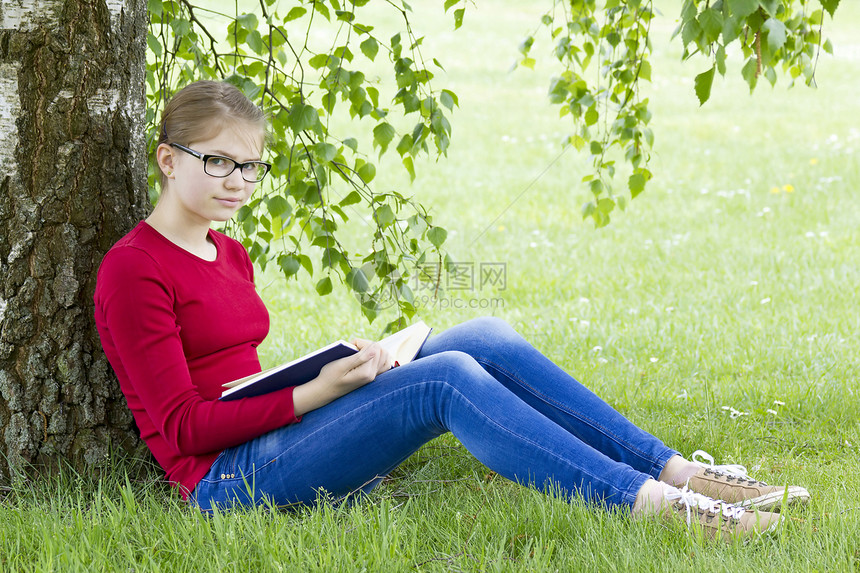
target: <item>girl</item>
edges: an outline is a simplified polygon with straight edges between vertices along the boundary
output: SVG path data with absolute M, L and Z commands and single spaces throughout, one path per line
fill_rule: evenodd
M 801 487 L 774 487 L 686 460 L 651 435 L 638 428 L 528 344 L 502 320 L 491 318 L 473 320 L 430 338 L 415 361 L 391 370 L 388 355 L 375 343 L 358 339 L 359 353 L 328 364 L 314 381 L 258 397 L 220 402 L 221 384 L 260 371 L 256 349 L 268 333 L 269 317 L 255 289 L 252 264 L 241 244 L 209 228 L 212 221 L 227 221 L 245 203 L 270 168 L 261 158 L 266 124 L 262 112 L 230 84 L 202 81 L 179 91 L 165 108 L 155 160 L 161 174 L 161 195 L 155 210 L 107 253 L 98 273 L 95 317 L 102 342 L 144 440 L 174 485 L 201 510 L 264 503 L 281 505 L 313 503 L 322 490 L 339 497 L 372 486 L 426 442 L 450 430 L 483 464 L 511 480 L 643 514 L 678 515 L 701 524 L 708 536 L 747 537 L 776 528 L 781 516 L 767 511 L 785 502 L 806 501 L 810 495 Z

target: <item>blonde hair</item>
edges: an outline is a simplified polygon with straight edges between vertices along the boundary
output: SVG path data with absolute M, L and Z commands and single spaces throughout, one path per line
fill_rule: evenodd
M 266 126 L 266 118 L 264 112 L 247 98 L 240 90 L 231 84 L 224 82 L 201 80 L 188 85 L 173 95 L 162 112 L 160 133 L 158 145 L 176 143 L 184 145 L 215 137 L 227 126 L 247 124 L 259 126 L 265 138 Z M 161 189 L 165 187 L 166 178 L 159 168 Z

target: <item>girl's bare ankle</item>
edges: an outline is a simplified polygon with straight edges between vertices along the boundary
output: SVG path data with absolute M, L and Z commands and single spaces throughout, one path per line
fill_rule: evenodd
M 665 491 L 668 486 L 664 483 L 649 478 L 639 491 L 631 512 L 635 517 L 654 515 L 661 512 L 665 504 Z
M 659 481 L 663 482 L 676 487 L 681 487 L 685 485 L 688 479 L 694 475 L 700 469 L 698 465 L 693 462 L 687 460 L 679 455 L 674 455 L 665 465 L 659 477 Z

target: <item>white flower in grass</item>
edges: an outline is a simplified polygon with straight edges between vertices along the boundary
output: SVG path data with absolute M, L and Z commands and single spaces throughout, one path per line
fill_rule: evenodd
M 593 347 L 592 350 L 593 353 L 598 353 L 602 351 L 603 350 L 602 346 L 598 346 L 600 345 Z
M 651 357 L 650 360 L 651 363 L 657 363 L 659 360 L 659 358 L 655 357 Z
M 776 399 L 773 403 L 778 406 L 784 406 L 785 404 L 784 402 L 777 400 Z
M 767 409 L 766 412 L 767 413 L 777 416 L 778 414 L 779 413 L 775 410 L 771 409 Z
M 820 177 L 819 182 L 824 184 L 828 184 L 842 180 L 842 176 L 830 176 L 826 177 Z
M 730 406 L 722 406 L 721 409 L 725 411 L 729 412 L 729 414 L 731 419 L 736 419 L 742 416 L 748 416 L 750 413 L 740 411 Z
M 760 301 L 760 304 L 765 305 L 765 304 L 769 304 L 771 302 L 771 298 L 770 297 L 766 297 Z

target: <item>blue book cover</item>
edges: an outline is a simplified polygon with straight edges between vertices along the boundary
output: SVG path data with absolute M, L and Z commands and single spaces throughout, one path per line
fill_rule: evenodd
M 335 360 L 349 356 L 358 352 L 357 348 L 353 345 L 343 341 L 339 341 L 284 365 L 267 370 L 242 380 L 241 383 L 224 391 L 220 399 L 225 401 L 248 397 L 256 396 L 275 391 L 286 387 L 299 385 L 309 381 L 318 376 L 323 366 Z

